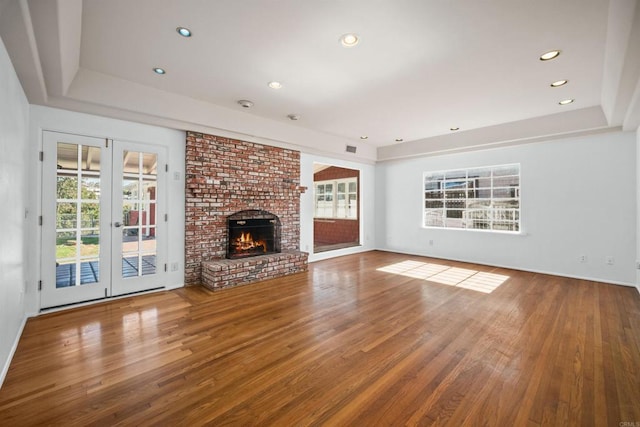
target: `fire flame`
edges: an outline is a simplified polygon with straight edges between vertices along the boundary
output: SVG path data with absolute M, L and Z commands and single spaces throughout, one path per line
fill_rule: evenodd
M 267 253 L 267 243 L 263 240 L 258 240 L 254 241 L 253 238 L 249 232 L 242 232 L 239 238 L 235 239 L 235 246 L 237 251 L 249 251 L 253 249 L 262 249 L 263 252 Z

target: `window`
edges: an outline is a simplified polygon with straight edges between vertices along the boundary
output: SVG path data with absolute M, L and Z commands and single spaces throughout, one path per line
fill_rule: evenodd
M 357 219 L 357 190 L 358 186 L 357 177 L 343 179 L 327 181 L 319 181 L 314 183 L 314 192 L 315 201 L 314 218 Z
M 432 227 L 474 229 L 513 232 L 520 232 L 520 164 L 496 166 L 424 173 L 424 227 Z

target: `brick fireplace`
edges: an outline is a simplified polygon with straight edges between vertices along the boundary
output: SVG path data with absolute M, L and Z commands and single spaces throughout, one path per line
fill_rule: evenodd
M 201 284 L 212 289 L 217 289 L 285 275 L 307 270 L 307 254 L 299 251 L 300 221 L 300 195 L 303 190 L 300 186 L 300 153 L 297 151 L 194 132 L 187 132 L 186 151 L 185 285 Z M 261 212 L 263 216 L 267 213 L 279 220 L 279 252 L 273 251 L 266 255 L 227 259 L 230 242 L 228 228 L 230 220 L 234 220 L 234 215 Z

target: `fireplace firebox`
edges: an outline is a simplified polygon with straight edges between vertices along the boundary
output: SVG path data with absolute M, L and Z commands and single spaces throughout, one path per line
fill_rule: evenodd
M 280 221 L 278 216 L 263 210 L 245 210 L 234 213 L 227 218 L 228 237 L 227 258 L 232 259 L 242 258 L 277 253 L 281 253 L 280 244 Z

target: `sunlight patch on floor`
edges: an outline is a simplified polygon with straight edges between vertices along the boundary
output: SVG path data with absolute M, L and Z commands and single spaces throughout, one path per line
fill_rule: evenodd
M 445 285 L 459 287 L 484 293 L 490 293 L 510 278 L 509 276 L 477 271 L 472 269 L 467 269 L 417 261 L 407 260 L 376 269 L 379 271 L 413 278 L 426 280 Z

